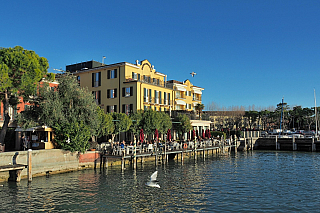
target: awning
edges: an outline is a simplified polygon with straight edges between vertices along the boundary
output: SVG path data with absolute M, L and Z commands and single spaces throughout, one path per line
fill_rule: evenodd
M 186 105 L 186 103 L 184 101 L 180 100 L 176 100 L 176 104 L 179 105 Z
M 203 94 L 202 93 L 201 89 L 193 89 L 193 93 L 199 94 Z
M 186 91 L 186 90 L 185 86 L 180 85 L 182 86 L 178 85 L 176 85 L 176 90 L 182 91 Z

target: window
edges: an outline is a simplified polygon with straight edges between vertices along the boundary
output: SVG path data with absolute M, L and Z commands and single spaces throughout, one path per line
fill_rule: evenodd
M 108 70 L 107 75 L 107 79 L 112 79 L 117 78 L 117 69 L 113 69 L 115 70 Z
M 148 97 L 148 89 L 146 88 L 144 88 L 144 102 L 148 102 L 149 98 Z
M 101 86 L 101 72 L 97 72 L 99 73 L 92 73 L 92 87 L 97 87 Z
M 122 112 L 126 114 L 127 115 L 128 115 L 133 112 L 133 104 L 123 104 L 122 107 Z
M 156 91 L 155 89 L 154 94 L 154 103 L 159 104 L 159 91 Z
M 168 93 L 164 92 L 164 104 L 167 105 L 168 104 L 167 101 L 167 94 Z
M 96 103 L 99 105 L 101 104 L 101 91 L 93 91 L 92 93 L 94 97 Z
M 117 105 L 110 105 L 112 106 L 107 106 L 107 113 L 110 113 L 117 112 Z
M 107 92 L 107 98 L 116 98 L 117 96 L 117 89 L 108 89 Z
M 122 90 L 122 97 L 128 97 L 133 96 L 133 87 L 123 87 Z
M 146 105 L 144 105 L 144 110 L 146 111 L 148 109 Z
M 80 85 L 80 76 L 77 76 L 78 85 Z
M 152 95 L 152 90 L 150 88 L 149 90 L 149 102 L 152 102 L 152 96 L 151 93 Z
M 163 92 L 159 91 L 159 104 L 163 104 L 162 103 L 161 97 L 162 99 L 161 94 Z M 161 110 L 160 109 L 160 111 L 161 111 Z
M 137 73 L 132 72 L 132 78 L 133 80 L 137 80 Z
M 138 81 L 140 81 L 140 74 L 138 74 Z
M 168 93 L 168 105 L 172 105 L 170 103 L 170 93 Z

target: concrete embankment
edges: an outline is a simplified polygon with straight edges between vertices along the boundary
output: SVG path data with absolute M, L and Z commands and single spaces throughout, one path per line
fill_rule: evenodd
M 53 149 L 49 150 L 32 150 L 32 175 L 33 177 L 46 175 L 51 174 L 73 171 L 90 167 L 93 167 L 98 160 L 99 158 L 99 154 L 95 152 L 87 152 L 83 154 L 75 152 L 71 152 L 59 149 Z M 0 166 L 18 164 L 23 164 L 27 165 L 27 159 L 28 151 L 15 151 L 13 152 L 6 152 L 0 153 Z M 8 172 L 0 172 L 0 181 L 7 181 L 9 174 Z M 23 169 L 21 178 L 27 178 L 27 169 Z
M 255 145 L 255 149 L 260 150 L 274 150 L 293 151 L 320 151 L 320 141 L 318 141 L 313 138 L 280 138 L 274 137 L 272 138 L 260 138 L 256 141 Z
M 54 174 L 74 171 L 83 169 L 96 167 L 99 168 L 100 166 L 100 156 L 99 152 L 91 151 L 84 153 L 72 152 L 59 149 L 52 149 L 48 150 L 31 150 L 32 174 L 33 177 L 42 176 L 50 174 Z M 0 153 L 0 166 L 12 165 L 17 164 L 22 164 L 27 165 L 28 151 L 14 151 L 12 152 L 4 152 Z M 122 163 L 121 158 L 109 156 L 108 159 L 108 166 L 119 166 L 121 169 Z M 147 157 L 141 157 L 137 159 L 137 162 L 155 161 L 155 156 L 151 155 Z M 9 177 L 9 172 L 0 172 L 0 182 L 7 181 Z M 193 152 L 181 152 L 185 158 L 194 157 L 195 153 Z M 216 154 L 221 153 L 221 148 L 210 151 L 206 150 L 208 156 L 209 153 Z M 27 169 L 23 169 L 21 174 L 21 178 L 23 179 L 27 178 Z M 127 165 L 131 163 L 131 158 L 126 158 L 124 164 Z M 181 156 L 173 155 L 172 157 L 182 161 Z M 203 156 L 202 155 L 200 150 L 199 156 L 204 157 L 205 155 L 205 151 L 202 152 Z M 226 152 L 232 149 L 226 147 Z M 159 156 L 158 160 L 163 160 L 163 154 L 161 159 Z

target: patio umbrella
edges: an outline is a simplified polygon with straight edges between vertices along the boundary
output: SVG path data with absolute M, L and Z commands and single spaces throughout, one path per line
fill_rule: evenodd
M 199 137 L 199 133 L 197 128 L 196 133 L 197 139 Z
M 171 131 L 172 130 L 168 129 L 167 134 L 167 140 L 170 141 L 171 139 Z
M 194 140 L 196 135 L 195 130 L 193 128 L 192 135 L 192 140 Z
M 143 142 L 144 140 L 144 136 L 143 129 L 140 130 L 140 135 L 139 136 L 140 142 Z
M 205 137 L 205 133 L 203 128 L 202 130 L 202 137 L 204 140 Z
M 155 131 L 155 139 L 158 140 L 159 134 L 157 128 Z
M 211 138 L 211 132 L 208 128 L 208 138 Z

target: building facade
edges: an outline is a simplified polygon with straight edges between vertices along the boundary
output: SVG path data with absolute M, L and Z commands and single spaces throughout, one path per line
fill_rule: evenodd
M 66 67 L 66 71 L 72 73 L 76 76 L 81 87 L 86 87 L 94 96 L 97 103 L 106 113 L 117 112 L 121 112 L 129 114 L 138 110 L 142 110 L 151 109 L 157 111 L 168 111 L 175 110 L 179 108 L 193 110 L 196 103 L 201 103 L 201 97 L 203 88 L 193 86 L 189 80 L 184 82 L 172 81 L 167 81 L 167 75 L 156 71 L 154 67 L 147 59 L 140 62 L 137 60 L 135 64 L 124 62 L 106 65 L 98 62 L 93 63 L 83 62 L 82 65 L 76 64 L 70 65 Z

